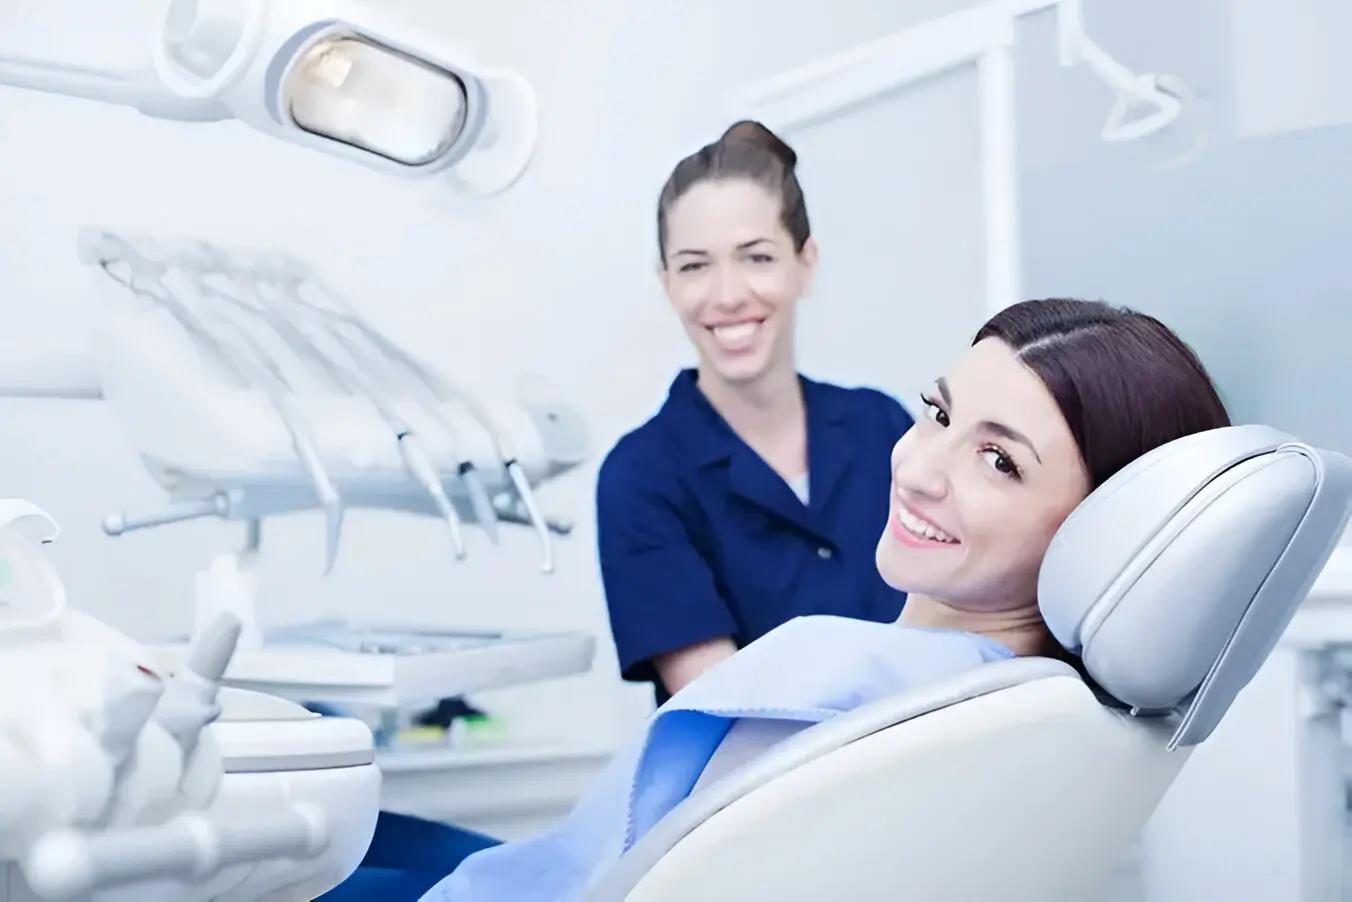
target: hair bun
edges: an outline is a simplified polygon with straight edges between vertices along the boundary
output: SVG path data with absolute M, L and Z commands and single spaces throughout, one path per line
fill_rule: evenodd
M 720 138 L 720 143 L 742 143 L 756 146 L 770 153 L 779 160 L 788 171 L 796 168 L 797 156 L 794 150 L 762 123 L 751 120 L 742 120 L 729 127 Z

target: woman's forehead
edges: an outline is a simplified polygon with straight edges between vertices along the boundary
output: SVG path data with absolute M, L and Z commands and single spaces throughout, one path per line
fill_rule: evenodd
M 1041 379 L 1015 355 L 1009 347 L 997 339 L 985 339 L 967 350 L 945 380 L 952 398 L 951 416 L 955 422 L 993 421 L 1010 427 L 1030 437 L 1035 444 L 1053 446 L 1067 444 L 1075 452 L 1074 439 L 1055 400 Z
M 724 235 L 730 240 L 743 241 L 758 237 L 778 223 L 779 201 L 763 187 L 747 179 L 732 178 L 706 181 L 694 186 L 673 204 L 668 214 L 668 228 L 673 236 L 679 233 L 701 236 Z

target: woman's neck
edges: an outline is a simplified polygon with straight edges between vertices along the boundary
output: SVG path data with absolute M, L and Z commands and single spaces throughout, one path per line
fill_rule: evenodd
M 999 612 L 976 612 L 960 609 L 926 596 L 909 595 L 898 622 L 905 626 L 954 630 L 978 634 L 1000 643 L 1018 656 L 1047 655 L 1055 646 L 1055 640 L 1051 637 L 1035 601 Z
M 806 436 L 806 414 L 801 385 L 796 370 L 791 366 L 773 368 L 758 379 L 747 383 L 730 384 L 708 367 L 701 365 L 698 369 L 698 387 L 709 402 L 729 426 L 749 445 L 759 451 L 762 447 L 782 445 L 785 435 Z

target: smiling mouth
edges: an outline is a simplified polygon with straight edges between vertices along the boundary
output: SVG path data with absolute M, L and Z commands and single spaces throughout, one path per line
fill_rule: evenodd
M 721 348 L 727 351 L 739 351 L 748 349 L 755 341 L 763 325 L 764 320 L 751 320 L 730 324 L 717 325 L 706 327 Z
M 931 545 L 954 546 L 961 542 L 932 523 L 918 516 L 903 506 L 898 505 L 894 510 L 893 519 L 894 525 L 903 540 L 909 539 L 916 543 Z

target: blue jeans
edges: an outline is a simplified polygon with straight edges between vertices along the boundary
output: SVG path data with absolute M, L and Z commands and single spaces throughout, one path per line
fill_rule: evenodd
M 408 816 L 381 811 L 379 815 L 372 843 L 357 870 L 340 885 L 322 896 L 316 902 L 417 902 L 425 892 L 450 873 L 471 854 L 499 844 L 496 840 L 465 830 Z

